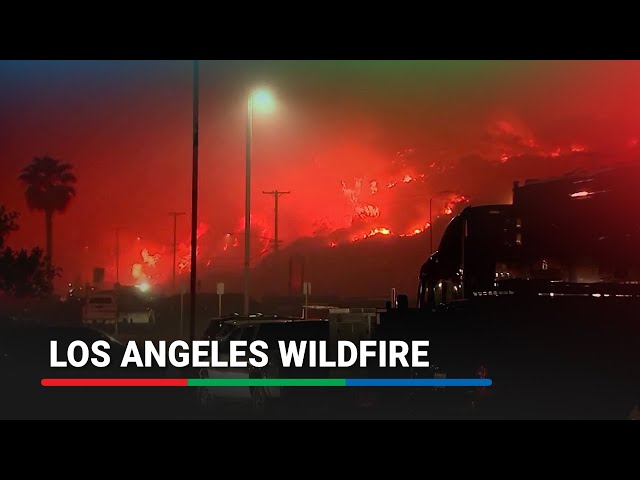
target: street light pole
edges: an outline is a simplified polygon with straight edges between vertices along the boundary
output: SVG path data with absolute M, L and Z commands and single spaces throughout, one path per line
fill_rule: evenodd
M 198 160 L 199 108 L 199 64 L 196 59 L 193 64 L 193 139 L 192 172 L 192 200 L 191 251 L 190 274 L 190 340 L 194 341 L 195 331 L 196 303 L 196 295 L 197 239 L 198 215 L 197 211 L 198 203 Z
M 253 115 L 253 94 L 249 94 L 247 106 L 246 131 L 246 183 L 245 190 L 245 236 L 244 281 L 244 305 L 243 312 L 245 316 L 249 316 L 249 286 L 250 264 L 250 231 L 251 227 L 250 223 L 251 179 L 251 162 Z
M 247 101 L 246 134 L 246 160 L 245 213 L 245 247 L 244 270 L 244 305 L 243 312 L 245 316 L 249 315 L 249 296 L 250 254 L 251 220 L 251 210 L 250 206 L 251 198 L 251 166 L 253 119 L 254 107 L 256 104 L 263 109 L 268 108 L 272 102 L 270 94 L 265 90 L 258 90 L 249 94 Z

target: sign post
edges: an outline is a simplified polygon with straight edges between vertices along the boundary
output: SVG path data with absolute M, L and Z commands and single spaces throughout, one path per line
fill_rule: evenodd
M 306 319 L 308 318 L 308 298 L 311 293 L 311 282 L 304 282 L 303 285 L 303 292 L 305 296 L 305 305 L 303 318 Z
M 217 285 L 218 303 L 219 317 L 221 317 L 222 309 L 222 296 L 224 293 L 224 283 L 220 282 Z

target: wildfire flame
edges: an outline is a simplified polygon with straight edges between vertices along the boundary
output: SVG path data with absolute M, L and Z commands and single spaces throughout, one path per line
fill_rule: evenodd
M 155 267 L 160 258 L 160 254 L 150 255 L 148 250 L 146 248 L 141 251 L 141 255 L 144 263 L 152 267 Z
M 158 254 L 151 255 L 146 247 L 139 253 L 142 259 L 142 263 L 134 263 L 131 268 L 131 274 L 135 281 L 136 286 L 144 283 L 148 284 L 150 283 L 151 275 L 146 271 L 145 267 L 155 268 L 161 256 Z
M 368 218 L 366 217 L 374 218 L 379 216 L 380 212 L 379 208 L 375 206 L 370 204 L 365 205 L 356 207 L 356 214 L 361 218 Z
M 570 197 L 575 198 L 580 198 L 589 196 L 591 193 L 587 191 L 578 191 L 580 192 L 576 192 L 570 195 Z
M 387 228 L 383 227 L 379 228 L 375 228 L 369 231 L 369 233 L 363 234 L 363 238 L 367 238 L 378 234 L 386 235 L 390 235 L 391 231 Z
M 425 189 L 430 173 L 416 171 L 416 164 L 408 165 L 406 156 L 415 152 L 406 150 L 399 157 L 400 168 L 393 173 L 384 171 L 340 181 L 341 194 L 346 202 L 345 215 L 328 218 L 310 219 L 310 235 L 324 238 L 328 247 L 334 248 L 340 243 L 363 241 L 374 236 L 391 237 L 408 237 L 421 234 L 432 226 L 424 220 L 432 217 L 429 211 L 429 197 L 440 203 L 433 204 L 433 216 L 452 215 L 462 203 L 468 201 L 465 196 L 455 192 L 433 193 Z M 199 241 L 196 256 L 203 267 L 220 268 L 242 263 L 237 250 L 243 238 L 244 218 L 240 218 L 237 226 L 228 233 L 218 232 L 218 240 Z M 138 283 L 149 280 L 153 272 L 156 282 L 160 279 L 158 267 L 164 267 L 163 275 L 170 274 L 169 265 L 162 262 L 166 254 L 166 246 L 157 250 L 148 246 L 140 251 L 141 260 L 132 265 L 132 276 Z M 253 264 L 272 250 L 273 242 L 268 228 L 271 224 L 271 217 L 265 222 L 252 215 L 252 245 L 255 250 L 251 256 Z M 191 265 L 190 238 L 177 245 L 176 256 L 177 273 L 189 272 Z M 201 239 L 209 230 L 206 224 L 200 223 L 197 230 L 197 239 Z M 425 168 L 438 168 L 435 162 Z
M 377 235 L 390 236 L 413 236 L 419 234 L 431 226 L 428 222 L 406 226 L 402 225 L 407 219 L 408 212 L 397 215 L 396 205 L 400 203 L 401 199 L 393 199 L 397 195 L 404 196 L 409 195 L 411 199 L 423 197 L 426 206 L 431 195 L 427 192 L 415 193 L 419 186 L 413 184 L 423 184 L 426 173 L 410 172 L 405 171 L 387 180 L 386 189 L 380 190 L 378 180 L 359 177 L 350 182 L 341 180 L 341 189 L 344 196 L 353 207 L 352 224 L 344 229 L 345 236 L 340 236 L 339 229 L 319 228 L 314 231 L 314 235 L 331 235 L 328 245 L 334 247 L 337 241 L 347 240 L 353 242 L 360 241 Z M 436 217 L 442 215 L 452 215 L 457 209 L 458 205 L 468 201 L 467 197 L 455 192 L 442 192 L 432 196 L 442 204 L 436 206 Z M 417 215 L 430 215 L 423 207 L 418 206 L 414 209 Z M 398 185 L 409 185 L 398 190 Z M 375 203 L 370 196 L 376 195 Z M 362 189 L 362 185 L 368 185 L 369 188 Z M 388 193 L 390 189 L 394 189 L 394 194 Z M 409 194 L 402 192 L 414 192 Z
M 414 236 L 419 234 L 430 228 L 430 223 L 427 222 L 424 227 L 418 227 L 414 228 L 411 232 L 399 234 L 400 237 L 405 237 Z
M 177 265 L 180 274 L 187 269 L 190 269 L 191 261 L 191 255 L 192 251 L 190 243 L 189 244 L 181 243 L 180 246 L 180 252 L 179 259 Z M 199 240 L 209 229 L 207 224 L 200 222 L 196 231 L 196 236 Z M 200 255 L 201 248 L 198 244 L 196 251 L 196 257 Z
M 469 200 L 463 195 L 453 195 L 445 204 L 441 212 L 446 215 L 451 215 L 453 212 L 457 204 L 462 203 Z
M 342 180 L 338 178 L 329 185 L 328 200 L 321 218 L 308 218 L 308 223 L 280 221 L 288 243 L 303 235 L 310 235 L 319 239 L 323 245 L 333 248 L 340 244 L 361 241 L 375 236 L 390 237 L 408 237 L 422 234 L 431 227 L 427 219 L 441 220 L 458 212 L 468 198 L 458 192 L 436 192 L 432 190 L 439 184 L 437 175 L 449 168 L 439 160 L 421 158 L 415 148 L 399 149 L 388 164 L 376 171 L 360 171 L 353 177 Z M 538 144 L 526 127 L 506 121 L 500 121 L 489 130 L 489 137 L 497 141 L 483 155 L 497 163 L 514 162 L 524 155 L 531 154 L 555 158 L 574 153 L 591 151 L 580 142 L 546 145 Z M 215 233 L 217 238 L 200 241 L 196 255 L 203 266 L 236 268 L 242 264 L 240 245 L 243 241 L 244 218 L 240 218 L 237 226 Z M 171 262 L 164 259 L 172 256 L 166 239 L 161 243 L 140 248 L 147 238 L 144 234 L 131 237 L 135 244 L 128 254 L 134 260 L 130 273 L 137 283 L 148 280 L 152 274 L 156 283 L 170 273 Z M 268 230 L 272 224 L 271 209 L 265 214 L 266 222 L 258 221 L 252 214 L 251 223 L 252 246 L 251 261 L 253 266 L 261 256 L 272 251 L 273 239 Z M 191 253 L 190 238 L 177 245 L 176 266 L 180 274 L 190 270 Z M 306 205 L 309 212 L 317 210 L 320 198 L 328 199 L 323 195 Z M 572 198 L 588 197 L 599 192 L 580 191 L 570 194 Z M 198 240 L 208 232 L 207 224 L 201 223 L 197 231 Z M 637 136 L 625 141 L 629 147 L 638 147 Z M 304 231 L 294 230 L 299 224 Z M 430 197 L 434 202 L 430 211 Z M 341 191 L 337 191 L 338 181 Z

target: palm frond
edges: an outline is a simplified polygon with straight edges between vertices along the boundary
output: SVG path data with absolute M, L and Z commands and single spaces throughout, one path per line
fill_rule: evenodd
M 65 211 L 71 199 L 76 193 L 75 188 L 69 184 L 77 183 L 77 179 L 71 171 L 72 165 L 68 163 L 64 163 L 48 155 L 36 158 L 20 172 L 18 177 L 26 186 L 25 194 L 29 208 L 50 211 Z

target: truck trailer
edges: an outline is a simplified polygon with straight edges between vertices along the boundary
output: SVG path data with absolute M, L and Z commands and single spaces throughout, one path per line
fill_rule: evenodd
M 512 204 L 469 206 L 451 220 L 442 237 L 438 250 L 431 255 L 419 271 L 418 308 L 427 308 L 457 300 L 489 295 L 511 295 L 533 290 L 543 285 L 545 293 L 553 293 L 553 289 L 582 288 L 588 285 L 606 290 L 616 284 L 627 290 L 640 282 L 640 251 L 635 247 L 640 239 L 640 200 L 636 194 L 636 186 L 640 184 L 640 164 L 634 163 L 592 172 L 576 172 L 555 178 L 514 183 Z

